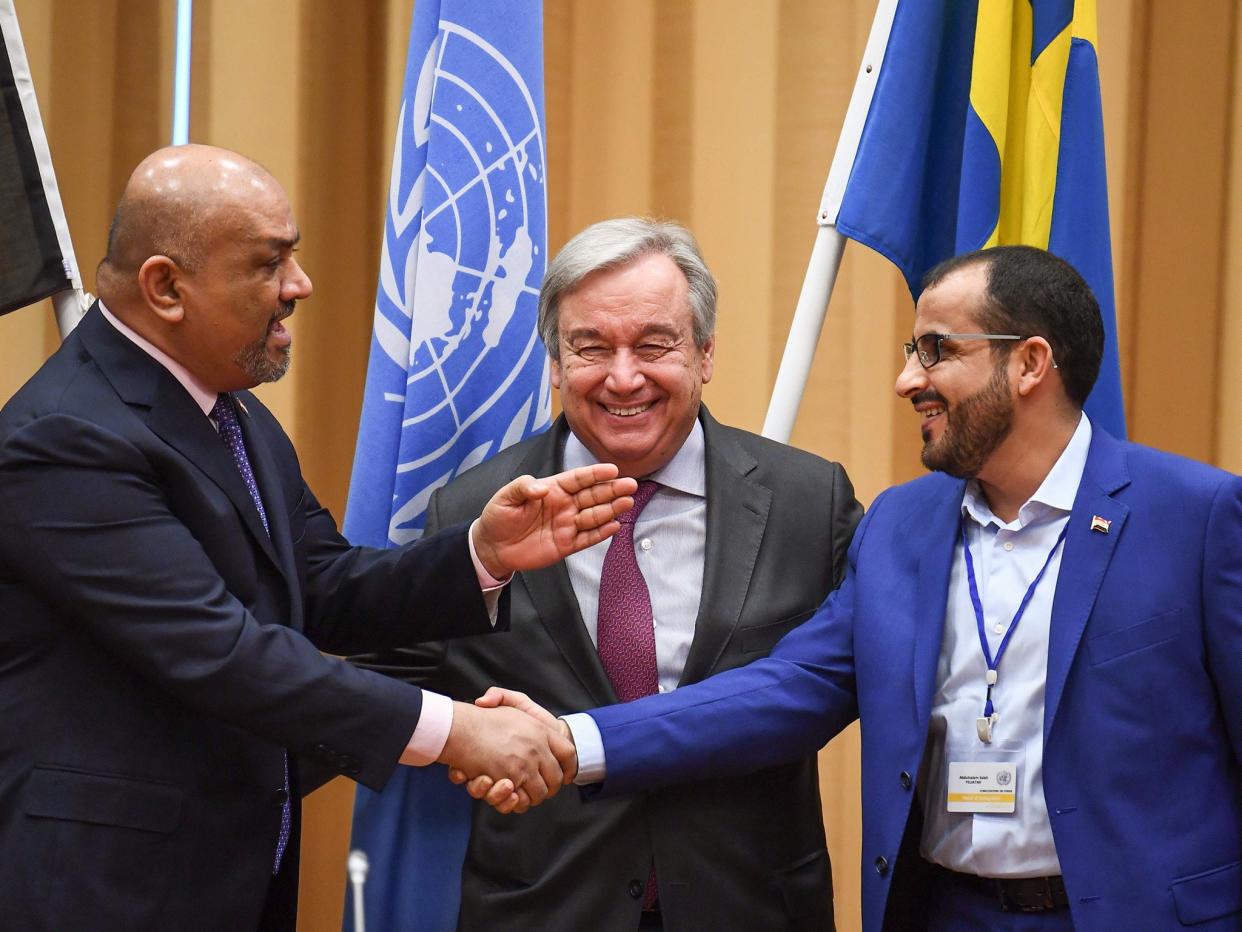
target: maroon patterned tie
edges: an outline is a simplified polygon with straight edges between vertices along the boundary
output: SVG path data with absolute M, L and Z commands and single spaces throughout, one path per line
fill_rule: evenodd
M 613 537 L 603 563 L 599 587 L 599 609 L 597 623 L 597 646 L 602 665 L 620 701 L 626 702 L 656 693 L 658 685 L 652 606 L 648 589 L 637 562 L 634 547 L 634 526 L 637 518 L 658 487 L 657 482 L 643 480 L 634 495 L 634 507 L 619 517 L 620 528 Z
M 270 531 L 267 518 L 259 492 L 256 480 L 245 449 L 243 435 L 232 397 L 229 393 L 220 393 L 211 413 L 217 425 L 220 437 L 229 451 L 256 508 L 265 530 Z M 291 808 L 287 751 L 284 753 L 284 793 L 282 805 L 281 820 L 274 861 L 273 874 L 277 873 L 291 836 Z
M 602 665 L 620 701 L 627 702 L 656 693 L 659 686 L 651 599 L 647 585 L 638 565 L 634 548 L 634 526 L 638 516 L 659 486 L 655 481 L 640 481 L 634 496 L 634 508 L 617 518 L 622 526 L 613 537 L 603 563 L 599 587 L 599 608 L 597 620 L 597 646 Z M 645 909 L 654 906 L 658 893 L 654 866 L 647 879 L 643 903 Z

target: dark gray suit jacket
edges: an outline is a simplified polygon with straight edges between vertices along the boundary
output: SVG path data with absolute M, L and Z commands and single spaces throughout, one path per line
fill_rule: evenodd
M 500 815 L 477 803 L 463 876 L 461 930 L 582 929 L 631 932 L 638 927 L 643 885 L 654 859 L 666 930 L 820 930 L 832 927 L 832 890 L 814 757 L 738 779 L 706 781 L 653 793 L 593 803 L 568 790 L 521 817 Z M 843 468 L 815 456 L 718 423 L 703 409 L 708 507 L 704 585 L 695 634 L 681 683 L 691 683 L 764 656 L 787 631 L 806 620 L 843 575 L 846 550 L 862 512 Z M 365 662 L 460 699 L 472 699 L 494 683 L 522 690 L 557 715 L 617 701 L 584 625 L 564 564 L 543 570 L 521 574 L 512 584 L 511 632 L 366 658 Z M 516 475 L 558 472 L 568 428 L 562 417 L 547 433 L 506 450 L 436 493 L 429 505 L 428 531 L 476 515 L 491 493 Z

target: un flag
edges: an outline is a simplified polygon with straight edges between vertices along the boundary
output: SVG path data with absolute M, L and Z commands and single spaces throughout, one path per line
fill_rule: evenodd
M 443 0 L 440 4 L 419 2 L 415 12 L 392 166 L 371 353 L 345 527 L 351 542 L 382 546 L 406 543 L 420 535 L 427 501 L 436 488 L 493 453 L 547 426 L 550 416 L 545 355 L 536 335 L 537 294 L 546 261 L 546 210 L 542 83 L 541 9 L 538 3 Z
M 536 0 L 419 0 L 415 6 L 389 189 L 371 351 L 345 525 L 346 535 L 353 543 L 395 547 L 421 535 L 426 506 L 435 490 L 483 459 L 547 426 L 551 418 L 546 355 L 536 335 L 537 296 L 546 263 L 546 206 L 541 3 Z M 353 846 L 367 851 L 372 869 L 366 890 L 366 916 L 369 929 L 448 930 L 455 928 L 459 902 L 461 862 L 469 832 L 469 797 L 448 782 L 441 768 L 421 772 L 400 766 L 381 795 L 359 788 L 355 808 Z M 352 929 L 351 910 L 346 910 L 345 929 Z

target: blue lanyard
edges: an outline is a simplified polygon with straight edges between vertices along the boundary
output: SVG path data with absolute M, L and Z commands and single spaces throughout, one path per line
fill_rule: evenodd
M 979 638 L 987 668 L 987 688 L 983 718 L 990 719 L 994 713 L 992 692 L 997 679 L 997 667 L 1026 609 L 1055 554 L 1065 538 L 1068 530 L 1068 520 L 1063 528 L 1038 573 L 1026 591 L 994 657 L 991 653 L 986 635 L 984 613 L 978 590 L 972 557 L 967 538 L 967 517 L 962 515 L 961 534 L 971 600 L 977 623 Z

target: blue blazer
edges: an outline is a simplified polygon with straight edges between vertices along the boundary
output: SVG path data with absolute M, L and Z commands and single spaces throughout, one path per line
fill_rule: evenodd
M 1097 429 L 1072 513 L 1052 611 L 1044 721 L 1044 793 L 1075 925 L 1079 929 L 1242 929 L 1242 479 L 1227 472 L 1113 438 Z M 916 867 L 918 845 L 901 844 L 912 815 L 920 822 L 914 789 L 927 737 L 952 561 L 959 558 L 956 543 L 965 483 L 936 473 L 887 491 L 878 498 L 855 534 L 845 581 L 809 622 L 784 637 L 767 658 L 670 693 L 595 711 L 606 753 L 607 779 L 595 792 L 610 795 L 770 766 L 816 749 L 857 717 L 861 719 L 863 808 L 863 928 L 876 931 L 885 925 L 886 908 L 908 906 L 893 885 Z M 1093 515 L 1112 522 L 1107 534 L 1091 530 Z

